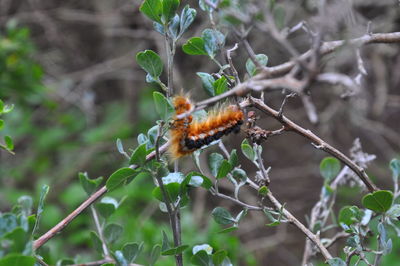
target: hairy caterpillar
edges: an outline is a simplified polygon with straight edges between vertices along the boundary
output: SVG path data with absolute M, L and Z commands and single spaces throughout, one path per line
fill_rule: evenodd
M 184 118 L 178 119 L 177 116 L 191 110 L 193 108 L 189 99 L 183 96 L 177 96 L 173 98 L 173 103 L 175 110 L 175 114 L 174 121 L 171 127 L 170 132 L 171 143 L 169 149 L 172 159 L 176 159 L 191 153 L 203 146 L 207 145 L 216 140 L 220 139 L 222 136 L 227 135 L 232 132 L 237 133 L 240 131 L 240 127 L 243 123 L 244 115 L 242 111 L 235 105 L 230 105 L 219 109 L 213 110 L 205 120 L 201 121 L 193 121 L 193 117 L 190 115 Z

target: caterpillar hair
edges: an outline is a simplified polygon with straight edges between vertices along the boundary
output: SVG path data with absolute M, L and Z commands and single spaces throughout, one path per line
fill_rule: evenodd
M 232 132 L 237 133 L 240 131 L 240 127 L 243 123 L 244 115 L 242 111 L 235 105 L 223 106 L 210 112 L 206 119 L 199 121 L 193 121 L 192 115 L 190 115 L 178 120 L 177 116 L 186 112 L 192 110 L 193 106 L 188 98 L 183 96 L 176 96 L 173 100 L 173 104 L 175 108 L 175 115 L 174 120 L 170 129 L 170 134 L 171 142 L 169 150 L 172 160 L 174 160 L 186 155 L 190 154 L 196 150 L 215 141 Z

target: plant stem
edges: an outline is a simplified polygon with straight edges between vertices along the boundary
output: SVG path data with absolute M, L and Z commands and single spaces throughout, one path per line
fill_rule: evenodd
M 163 196 L 164 202 L 166 206 L 170 221 L 170 224 L 172 229 L 174 241 L 174 246 L 177 247 L 181 245 L 181 229 L 180 224 L 179 205 L 175 207 L 175 203 L 171 201 L 170 197 L 163 183 L 162 177 L 156 172 L 154 175 L 157 181 Z M 161 138 L 162 134 L 162 125 L 160 125 L 158 129 L 157 135 L 155 143 L 155 148 L 156 160 L 161 163 L 160 157 L 159 146 L 159 142 Z M 175 254 L 176 266 L 183 266 L 183 258 L 181 253 L 176 255 Z
M 92 204 L 90 207 L 95 224 L 97 232 L 98 232 L 100 240 L 101 240 L 102 244 L 103 253 L 105 258 L 110 258 L 110 254 L 108 249 L 104 238 L 103 233 L 99 220 L 97 212 L 94 206 Z

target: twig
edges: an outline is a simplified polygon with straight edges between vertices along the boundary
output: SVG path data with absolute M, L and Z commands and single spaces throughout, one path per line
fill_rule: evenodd
M 332 256 L 329 252 L 324 246 L 321 242 L 319 238 L 314 234 L 294 216 L 285 208 L 282 205 L 279 201 L 275 198 L 270 190 L 268 190 L 267 196 L 269 200 L 270 200 L 277 210 L 281 210 L 288 221 L 299 229 L 318 247 L 325 259 L 326 260 L 328 260 L 332 258 Z M 249 185 L 253 188 L 257 190 L 259 190 L 259 186 L 250 180 L 249 181 Z
M 251 205 L 250 205 L 239 200 L 230 196 L 220 193 L 216 191 L 212 188 L 211 187 L 210 191 L 212 195 L 222 198 L 227 199 L 240 205 L 248 209 L 249 210 L 262 211 L 265 207 L 263 208 Z
M 97 232 L 98 232 L 100 240 L 101 240 L 102 244 L 103 253 L 106 259 L 110 257 L 110 254 L 104 238 L 102 229 L 100 225 L 99 220 L 95 207 L 92 204 L 90 207 L 95 224 Z
M 249 104 L 253 104 L 257 108 L 267 114 L 277 119 L 281 124 L 285 126 L 287 131 L 292 131 L 309 139 L 313 144 L 317 148 L 325 151 L 338 159 L 354 171 L 366 186 L 371 193 L 378 190 L 377 186 L 371 182 L 364 169 L 356 164 L 349 158 L 338 150 L 327 143 L 310 131 L 303 128 L 284 116 L 280 117 L 279 112 L 273 109 L 260 100 L 253 97 L 249 97 Z
M 231 57 L 231 53 L 237 49 L 239 44 L 235 43 L 234 47 L 230 49 L 227 50 L 227 58 L 231 69 L 234 77 L 235 77 L 235 83 L 236 85 L 241 82 L 237 71 L 234 65 Z
M 181 230 L 180 223 L 179 206 L 175 206 L 175 203 L 171 201 L 171 199 L 163 183 L 162 177 L 156 172 L 154 175 L 157 181 L 163 196 L 164 202 L 166 206 L 169 217 L 173 235 L 175 248 L 176 247 L 180 246 L 181 242 Z M 155 144 L 155 148 L 156 160 L 160 162 L 159 142 L 162 136 L 162 123 L 158 129 Z M 182 253 L 175 255 L 176 265 L 179 266 L 183 266 L 183 260 Z
M 88 207 L 107 192 L 106 186 L 103 186 L 86 200 L 76 209 L 72 212 L 65 218 L 43 235 L 36 240 L 33 245 L 33 249 L 36 250 L 46 243 L 49 240 L 65 228 L 68 224 Z M 160 154 L 166 151 L 170 143 L 167 143 L 160 147 Z M 146 162 L 155 158 L 155 152 L 153 151 L 146 157 Z M 131 165 L 130 168 L 135 170 L 138 166 L 136 165 Z

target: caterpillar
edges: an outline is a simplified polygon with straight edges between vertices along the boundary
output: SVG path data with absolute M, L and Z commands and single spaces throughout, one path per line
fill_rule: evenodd
M 188 98 L 183 96 L 177 96 L 173 98 L 173 103 L 175 110 L 175 115 L 170 130 L 170 135 L 171 143 L 169 147 L 169 153 L 172 159 L 174 160 L 186 155 L 190 154 L 196 150 L 215 141 L 232 132 L 237 133 L 240 131 L 240 127 L 243 123 L 244 115 L 242 111 L 235 105 L 230 105 L 223 108 L 215 109 L 209 113 L 208 117 L 201 121 L 193 121 L 193 117 L 189 115 L 183 118 L 178 118 L 179 115 L 192 110 L 193 106 Z

